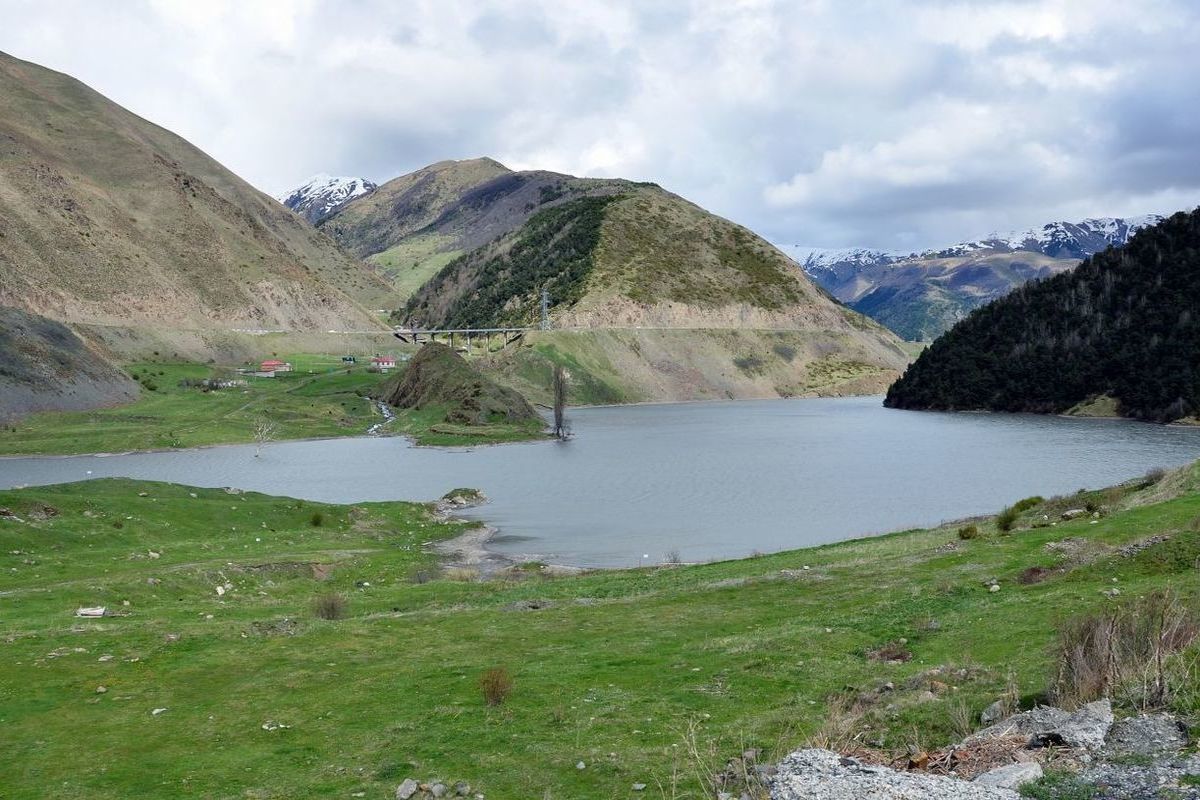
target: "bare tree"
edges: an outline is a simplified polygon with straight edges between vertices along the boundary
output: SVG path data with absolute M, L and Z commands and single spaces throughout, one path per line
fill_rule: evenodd
M 268 420 L 264 419 L 256 423 L 253 432 L 253 436 L 256 447 L 255 457 L 260 457 L 263 445 L 275 439 L 276 428 L 275 424 Z
M 567 395 L 567 378 L 565 370 L 562 365 L 556 365 L 553 375 L 554 409 L 554 435 L 561 440 L 565 440 L 571 435 L 565 419 L 565 410 Z

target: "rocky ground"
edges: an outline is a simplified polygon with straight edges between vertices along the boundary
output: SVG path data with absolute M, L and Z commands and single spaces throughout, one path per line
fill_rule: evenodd
M 919 768 L 902 770 L 818 749 L 798 750 L 784 759 L 767 779 L 771 800 L 917 800 L 1017 800 L 1024 793 L 1035 797 L 1105 800 L 1200 800 L 1200 755 L 1187 751 L 1189 743 L 1186 726 L 1169 713 L 1144 714 L 1115 721 L 1110 701 L 1100 700 L 1072 712 L 1042 706 L 995 722 L 942 754 L 922 754 Z

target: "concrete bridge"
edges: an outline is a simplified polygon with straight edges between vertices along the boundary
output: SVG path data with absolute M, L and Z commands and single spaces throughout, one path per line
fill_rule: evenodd
M 392 335 L 405 343 L 420 344 L 437 341 L 440 336 L 443 343 L 448 343 L 451 348 L 455 348 L 456 342 L 470 350 L 473 342 L 483 338 L 486 349 L 491 351 L 493 339 L 500 339 L 500 350 L 521 340 L 526 332 L 537 329 L 530 327 L 512 327 L 508 328 L 484 328 L 438 329 L 430 330 L 395 328 Z

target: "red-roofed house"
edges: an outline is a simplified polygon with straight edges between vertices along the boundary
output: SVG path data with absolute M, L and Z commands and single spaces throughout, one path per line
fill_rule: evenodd
M 293 367 L 289 362 L 273 359 L 263 361 L 260 365 L 260 372 L 265 373 L 288 372 L 292 371 Z
M 391 356 L 376 356 L 371 359 L 371 364 L 381 372 L 387 372 L 396 367 L 396 359 Z

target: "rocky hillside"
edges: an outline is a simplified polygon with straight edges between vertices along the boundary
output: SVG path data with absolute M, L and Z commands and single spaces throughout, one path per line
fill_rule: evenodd
M 1073 269 L 1082 258 L 1125 243 L 1136 230 L 1162 220 L 1154 214 L 1130 219 L 1112 218 L 1087 219 L 1077 223 L 1053 222 L 1036 229 L 989 236 L 925 252 L 907 254 L 865 249 L 823 250 L 784 247 L 812 279 L 844 303 L 887 326 L 907 340 L 917 341 L 934 339 L 974 309 L 1004 295 L 1023 283 Z
M 931 345 L 888 392 L 887 405 L 898 408 L 931 409 L 982 409 L 1057 413 L 1097 405 L 1113 408 L 1124 416 L 1167 422 L 1200 414 L 1200 280 L 1200 210 L 1176 214 L 1158 225 L 1139 231 L 1124 247 L 1107 250 L 1085 260 L 1077 269 L 1023 287 L 972 314 Z
M 400 408 L 422 410 L 432 408 L 445 409 L 445 422 L 476 426 L 500 423 L 541 423 L 541 418 L 525 399 L 514 390 L 497 385 L 450 348 L 441 344 L 431 343 L 425 345 L 409 363 L 403 372 L 390 379 L 378 389 L 376 397 L 390 405 Z
M 326 237 L 181 138 L 138 117 L 69 77 L 0 53 L 0 302 L 67 322 L 196 328 L 357 329 L 378 327 L 362 303 L 377 307 L 388 298 L 390 287 Z
M 288 193 L 276 198 L 288 208 L 298 213 L 314 225 L 335 213 L 351 201 L 364 196 L 375 190 L 378 186 L 365 178 L 335 177 L 323 173 L 311 177 L 300 186 Z
M 139 387 L 130 377 L 112 366 L 99 354 L 91 349 L 64 324 L 14 308 L 0 306 L 0 422 L 16 418 L 30 412 L 86 409 L 132 401 L 139 395 Z

